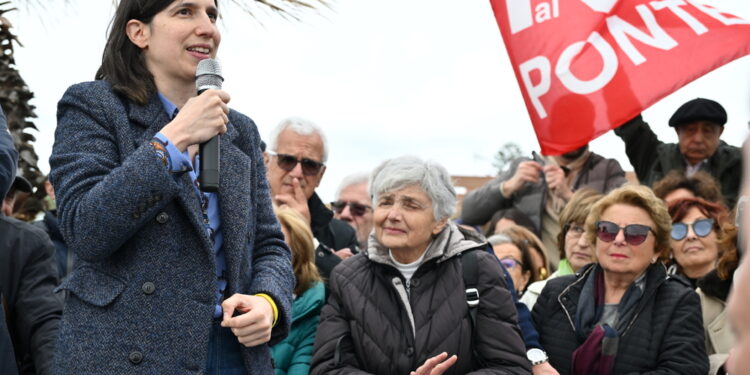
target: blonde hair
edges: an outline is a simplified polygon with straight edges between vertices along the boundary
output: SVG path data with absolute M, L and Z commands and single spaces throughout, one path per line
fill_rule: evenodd
M 640 208 L 647 212 L 647 213 L 656 226 L 652 228 L 655 241 L 654 248 L 654 252 L 659 255 L 659 259 L 663 261 L 669 260 L 668 259 L 671 248 L 670 238 L 671 226 L 672 221 L 667 209 L 665 202 L 657 197 L 650 188 L 640 185 L 627 185 L 613 190 L 593 206 L 585 224 L 587 240 L 592 244 L 596 244 L 597 237 L 596 222 L 600 220 L 602 215 L 605 210 L 616 204 L 623 204 Z
M 315 248 L 313 239 L 313 235 L 309 226 L 303 218 L 295 211 L 286 207 L 282 208 L 274 207 L 274 211 L 280 223 L 283 227 L 288 237 L 285 240 L 291 249 L 292 255 L 292 263 L 296 281 L 294 292 L 297 296 L 301 295 L 315 283 L 322 280 L 318 270 L 315 264 Z

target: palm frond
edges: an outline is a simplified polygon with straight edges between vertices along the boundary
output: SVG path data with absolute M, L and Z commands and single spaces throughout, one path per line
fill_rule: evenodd
M 301 14 L 306 11 L 318 10 L 321 7 L 329 7 L 327 0 L 226 0 L 231 4 L 237 7 L 257 19 L 255 12 L 260 7 L 266 8 L 279 15 L 285 18 L 290 18 L 300 22 Z

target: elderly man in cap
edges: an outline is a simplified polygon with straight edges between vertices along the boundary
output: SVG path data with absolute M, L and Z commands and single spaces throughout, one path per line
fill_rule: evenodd
M 674 169 L 683 172 L 689 177 L 700 170 L 710 173 L 720 184 L 728 207 L 732 207 L 736 201 L 740 186 L 742 161 L 740 149 L 729 145 L 720 140 L 727 118 L 726 110 L 718 103 L 709 99 L 697 98 L 687 102 L 677 109 L 669 121 L 669 126 L 674 127 L 678 137 L 678 144 L 661 142 L 640 115 L 615 130 L 616 134 L 624 140 L 628 157 L 641 184 L 650 186 Z

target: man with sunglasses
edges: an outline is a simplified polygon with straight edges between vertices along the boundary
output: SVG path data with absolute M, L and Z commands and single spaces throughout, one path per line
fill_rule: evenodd
M 299 118 L 288 118 L 280 122 L 272 131 L 268 140 L 268 149 L 263 153 L 273 202 L 280 207 L 286 206 L 300 213 L 310 224 L 312 232 L 319 244 L 316 250 L 316 264 L 322 276 L 327 279 L 333 268 L 342 260 L 358 252 L 356 233 L 353 228 L 344 222 L 333 218 L 333 212 L 326 207 L 315 191 L 322 179 L 326 169 L 325 163 L 327 159 L 328 151 L 325 136 L 320 128 L 310 121 Z
M 627 155 L 641 184 L 651 186 L 673 170 L 679 171 L 690 177 L 697 171 L 707 171 L 720 185 L 727 207 L 734 207 L 740 187 L 742 164 L 740 148 L 729 145 L 720 139 L 727 121 L 727 113 L 719 103 L 709 99 L 697 98 L 685 103 L 679 107 L 669 120 L 668 125 L 674 128 L 678 137 L 678 143 L 665 143 L 659 140 L 656 135 L 640 115 L 614 130 L 615 134 L 625 141 Z
M 368 195 L 367 186 L 369 177 L 369 173 L 355 173 L 344 178 L 341 183 L 336 193 L 336 201 L 332 202 L 331 206 L 334 212 L 334 217 L 347 223 L 355 229 L 360 250 L 366 248 L 369 235 L 373 227 L 373 210 L 369 193 Z

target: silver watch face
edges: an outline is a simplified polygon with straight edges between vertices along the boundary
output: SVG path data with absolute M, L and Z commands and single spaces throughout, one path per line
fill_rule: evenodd
M 547 356 L 545 352 L 542 350 L 537 348 L 533 348 L 527 351 L 527 358 L 531 363 L 536 364 L 544 362 L 547 360 Z

